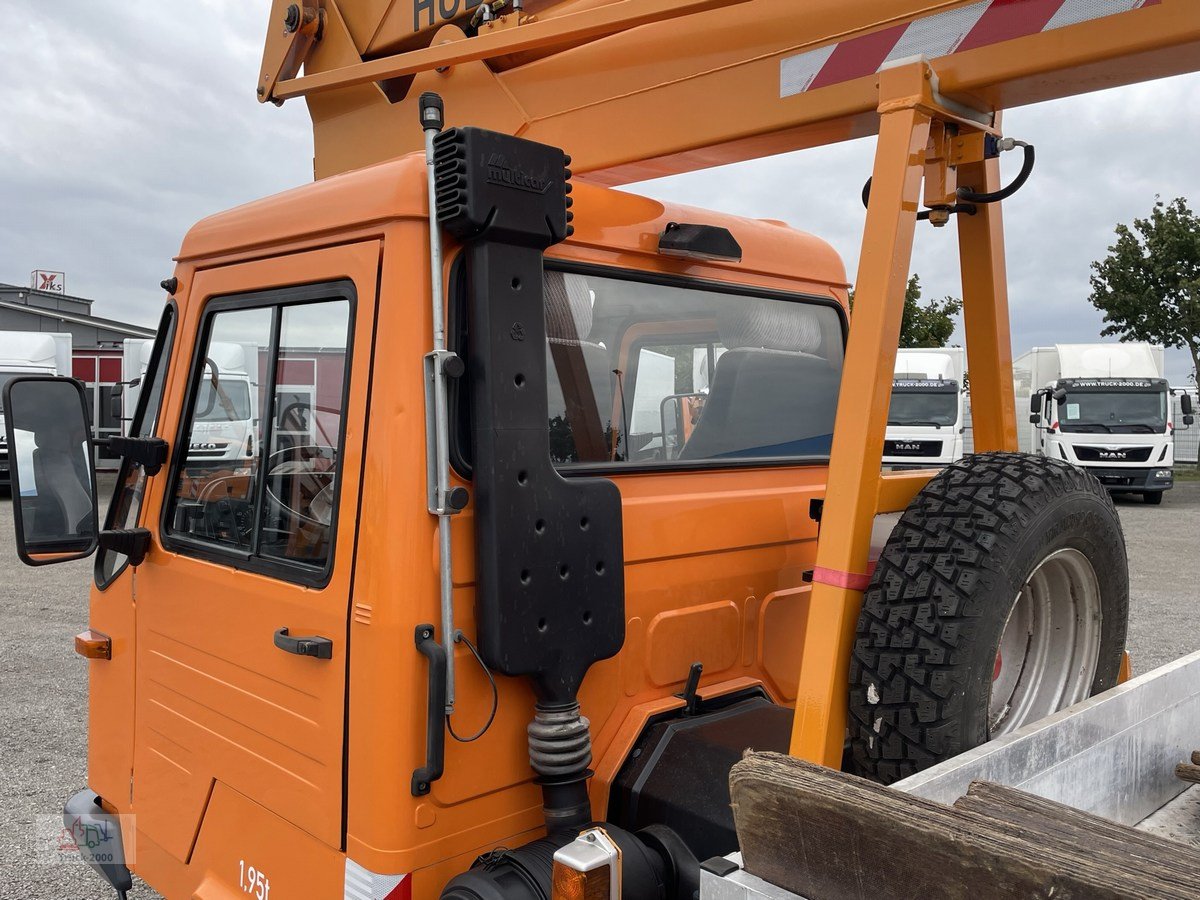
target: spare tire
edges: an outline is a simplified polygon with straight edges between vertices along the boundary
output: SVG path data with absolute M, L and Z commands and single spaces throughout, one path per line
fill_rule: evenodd
M 939 472 L 913 499 L 888 539 L 864 597 L 850 669 L 850 715 L 851 765 L 856 772 L 888 784 L 1116 685 L 1125 642 L 1128 612 L 1128 569 L 1123 534 L 1110 495 L 1093 475 L 1058 460 L 1018 453 L 987 453 L 967 457 Z

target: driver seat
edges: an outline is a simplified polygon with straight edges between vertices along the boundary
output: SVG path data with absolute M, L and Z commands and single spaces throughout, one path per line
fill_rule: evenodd
M 718 333 L 727 349 L 717 362 L 710 392 L 696 427 L 680 454 L 680 459 L 756 458 L 794 456 L 829 456 L 841 375 L 840 361 L 835 363 L 819 354 L 825 340 L 816 310 L 806 305 L 746 298 L 726 305 L 718 313 Z

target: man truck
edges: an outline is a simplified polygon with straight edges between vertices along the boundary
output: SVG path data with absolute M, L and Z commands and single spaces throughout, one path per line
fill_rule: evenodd
M 0 392 L 9 381 L 23 375 L 72 376 L 72 335 L 65 333 L 30 332 L 10 332 L 0 331 Z M 0 433 L 0 489 L 8 489 L 10 466 L 6 436 Z M 3 428 L 4 417 L 3 402 L 0 398 L 0 429 Z
M 937 349 L 900 349 L 897 354 L 884 447 L 883 464 L 895 468 L 942 467 L 963 457 L 967 394 L 964 382 L 965 349 L 956 347 Z
M 1063 344 L 1033 348 L 1013 361 L 1014 385 L 1017 396 L 1029 404 L 1029 425 L 1020 431 L 1021 450 L 1069 462 L 1090 472 L 1112 493 L 1140 493 L 1147 503 L 1158 504 L 1173 484 L 1174 427 L 1172 393 L 1164 374 L 1164 347 L 1142 343 L 1101 343 L 1093 344 Z M 1184 400 L 1185 427 L 1190 416 L 1190 398 Z
M 183 239 L 130 434 L 118 442 L 123 470 L 102 526 L 81 446 L 79 386 L 66 379 L 26 378 L 8 384 L 10 438 L 29 445 L 38 492 L 14 506 L 18 552 L 35 565 L 98 554 L 87 624 L 75 647 L 89 661 L 88 785 L 66 802 L 66 823 L 111 837 L 87 859 L 118 892 L 138 874 L 169 897 L 679 900 L 697 895 L 700 861 L 738 848 L 727 775 L 747 745 L 872 778 L 877 791 L 1116 686 L 1122 677 L 1129 597 L 1126 548 L 1111 497 L 1092 475 L 1055 457 L 1018 453 L 1000 203 L 1030 182 L 1034 149 L 1001 132 L 1000 108 L 1200 68 L 1200 25 L 1193 0 L 1106 3 L 811 0 L 807 2 L 679 0 L 454 4 L 276 0 L 256 89 L 263 103 L 305 96 L 314 121 L 316 182 L 201 221 Z M 937 471 L 882 472 L 882 449 L 917 225 L 957 225 L 977 453 Z M 846 270 L 828 243 L 782 224 L 656 201 L 610 185 L 878 132 L 866 195 L 868 203 L 851 329 Z M 194 427 L 223 380 L 212 346 L 231 339 L 258 347 L 265 397 L 248 465 L 214 470 L 191 456 Z M 341 362 L 322 379 L 330 453 L 278 446 L 279 404 L 292 369 L 318 343 Z M 856 854 L 840 854 L 853 894 L 911 895 L 930 883 L 879 882 Z M 661 412 L 675 395 L 694 400 L 668 457 Z M 1001 180 L 999 157 L 1023 158 L 1011 182 Z M 879 548 L 871 539 L 878 518 L 896 513 Z M 696 357 L 709 360 L 710 381 L 695 378 Z

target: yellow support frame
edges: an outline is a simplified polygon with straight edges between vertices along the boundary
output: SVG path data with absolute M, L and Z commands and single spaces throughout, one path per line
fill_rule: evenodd
M 880 126 L 848 344 L 812 590 L 802 652 L 791 748 L 793 755 L 836 768 L 841 766 L 846 728 L 849 665 L 862 596 L 867 583 L 872 525 L 877 514 L 902 508 L 932 473 L 888 477 L 881 471 L 884 437 L 917 217 L 926 181 L 939 189 L 957 182 L 993 190 L 999 172 L 994 161 L 966 163 L 947 173 L 942 138 L 946 125 L 973 131 L 993 130 L 940 103 L 931 67 L 922 62 L 883 71 L 878 78 Z M 980 412 L 975 415 L 978 449 L 1015 449 L 1015 425 L 1001 218 L 997 204 L 980 207 L 975 216 L 958 216 L 969 368 Z

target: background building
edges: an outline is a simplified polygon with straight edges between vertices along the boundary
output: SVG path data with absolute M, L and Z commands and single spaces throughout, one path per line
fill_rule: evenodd
M 112 415 L 110 399 L 121 379 L 123 341 L 127 338 L 152 338 L 154 329 L 95 316 L 91 312 L 93 300 L 64 294 L 62 281 L 55 279 L 48 281 L 49 290 L 0 283 L 0 330 L 20 332 L 54 332 L 71 334 L 73 345 L 73 376 L 86 385 L 95 438 L 103 438 L 120 433 L 120 421 Z M 116 462 L 101 449 L 97 449 L 97 465 L 102 468 L 114 468 Z M 46 280 L 35 277 L 34 283 Z

